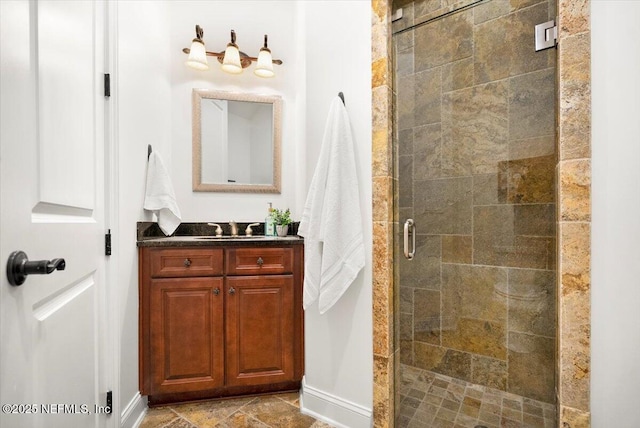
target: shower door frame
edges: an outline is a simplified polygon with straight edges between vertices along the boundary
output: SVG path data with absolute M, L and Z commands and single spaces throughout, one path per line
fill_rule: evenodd
M 557 110 L 557 149 L 556 182 L 558 221 L 556 229 L 557 255 L 557 320 L 556 379 L 558 426 L 589 427 L 590 351 L 590 239 L 591 227 L 590 204 L 591 137 L 590 40 L 590 0 L 558 0 Z M 394 237 L 399 227 L 394 203 L 394 180 L 393 105 L 392 2 L 388 0 L 372 0 L 372 102 L 374 109 L 372 128 L 373 234 L 373 324 L 374 389 L 373 418 L 375 427 L 394 427 L 396 402 L 394 386 L 399 359 L 399 344 L 394 341 L 398 303 L 394 289 L 397 279 L 394 269 Z

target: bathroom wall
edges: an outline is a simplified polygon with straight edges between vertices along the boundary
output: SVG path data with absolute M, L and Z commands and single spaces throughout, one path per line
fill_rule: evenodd
M 123 426 L 132 426 L 144 408 L 144 400 L 138 395 L 138 332 L 137 255 L 135 245 L 135 221 L 152 220 L 152 215 L 142 209 L 145 185 L 147 143 L 160 153 L 171 174 L 184 221 L 230 220 L 245 221 L 263 219 L 268 200 L 278 207 L 290 207 L 295 219 L 299 219 L 315 164 L 330 101 L 341 89 L 346 95 L 356 146 L 363 218 L 355 221 L 361 221 L 365 230 L 366 266 L 351 288 L 334 308 L 323 316 L 314 313 L 306 318 L 308 399 L 304 403 L 306 411 L 331 419 L 339 426 L 368 426 L 372 400 L 371 245 L 371 167 L 370 24 L 368 3 L 359 1 L 329 2 L 273 2 L 129 1 L 113 3 L 117 40 L 113 73 L 114 139 L 117 161 L 116 200 L 117 222 L 113 224 L 114 255 L 112 263 L 118 290 L 120 381 L 116 394 Z M 283 97 L 283 189 L 280 195 L 193 193 L 191 187 L 191 88 L 200 88 L 278 94 Z M 228 41 L 230 29 L 236 30 L 240 47 L 250 54 L 256 54 L 266 32 L 274 57 L 284 60 L 283 66 L 275 66 L 276 78 L 266 80 L 254 76 L 250 68 L 238 77 L 224 73 L 210 59 L 210 71 L 198 72 L 183 65 L 187 56 L 180 51 L 193 39 L 195 23 L 203 26 L 207 50 L 222 50 Z M 347 39 L 354 45 L 349 50 L 335 51 Z
M 300 98 L 300 85 L 304 76 L 300 71 L 299 56 L 295 39 L 297 2 L 279 1 L 205 2 L 207 1 L 168 1 L 170 13 L 169 38 L 169 76 L 171 84 L 171 149 L 165 156 L 171 158 L 171 173 L 183 221 L 265 221 L 267 202 L 272 202 L 275 208 L 290 208 L 294 219 L 299 219 L 304 201 L 299 198 L 299 188 L 304 186 L 305 175 L 302 143 L 296 136 L 303 123 L 299 119 L 302 109 Z M 283 99 L 282 166 L 282 190 L 280 194 L 248 194 L 192 192 L 192 137 L 191 92 L 193 88 L 199 88 L 281 95 Z M 185 66 L 186 56 L 181 49 L 188 47 L 195 36 L 195 24 L 203 27 L 205 47 L 210 51 L 223 51 L 230 39 L 230 30 L 235 30 L 240 49 L 249 55 L 257 56 L 266 33 L 274 59 L 282 59 L 283 65 L 274 65 L 275 77 L 266 79 L 253 75 L 253 65 L 239 75 L 233 75 L 223 72 L 215 58 L 209 58 L 210 70 L 198 71 Z
M 301 52 L 304 56 L 305 130 L 306 164 L 305 193 L 314 172 L 330 103 L 341 90 L 344 94 L 353 132 L 362 218 L 348 219 L 363 226 L 364 234 L 366 265 L 342 298 L 326 314 L 320 315 L 315 305 L 305 312 L 305 381 L 302 398 L 303 411 L 330 421 L 333 425 L 352 428 L 369 428 L 372 423 L 373 380 L 372 353 L 372 281 L 371 128 L 371 58 L 370 3 L 361 1 L 317 2 L 302 2 L 299 16 Z
M 109 102 L 113 113 L 110 140 L 115 162 L 111 163 L 113 187 L 108 192 L 113 195 L 112 208 L 117 214 L 114 223 L 110 224 L 113 234 L 112 242 L 113 255 L 109 260 L 110 283 L 115 295 L 113 309 L 117 311 L 116 358 L 119 364 L 119 384 L 113 385 L 115 412 L 121 419 L 120 426 L 127 427 L 133 426 L 145 407 L 145 402 L 138 392 L 138 280 L 136 238 L 136 221 L 151 220 L 151 215 L 142 209 L 144 198 L 147 157 L 147 144 L 152 144 L 155 150 L 164 155 L 165 162 L 171 168 L 171 156 L 166 156 L 171 150 L 171 86 L 168 73 L 170 60 L 169 41 L 169 10 L 166 2 L 143 1 L 111 2 L 114 19 L 111 29 L 116 38 L 113 48 L 114 61 L 109 70 L 112 75 L 112 93 Z
M 555 17 L 555 2 L 530 2 L 516 5 L 498 0 L 482 4 L 395 36 L 398 143 L 400 222 L 413 217 L 417 228 L 417 256 L 412 262 L 400 257 L 400 362 L 546 402 L 554 402 L 555 308 L 555 50 L 535 52 L 531 35 L 534 25 Z M 403 5 L 404 19 L 416 19 L 431 12 L 423 1 Z
M 640 378 L 640 288 L 637 281 L 640 276 L 640 248 L 637 240 L 640 235 L 640 172 L 638 168 L 640 155 L 640 85 L 637 78 L 640 74 L 640 30 L 636 24 L 640 19 L 640 3 L 625 1 L 598 1 L 591 2 L 592 92 L 593 109 L 592 118 L 592 289 L 591 336 L 591 414 L 593 427 L 636 427 L 640 418 L 637 390 Z

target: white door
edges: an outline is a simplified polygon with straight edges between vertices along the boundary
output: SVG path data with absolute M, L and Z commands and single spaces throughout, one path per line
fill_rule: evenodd
M 96 412 L 96 405 L 104 405 L 106 394 L 105 367 L 106 344 L 104 319 L 106 315 L 104 236 L 105 231 L 104 132 L 105 99 L 102 92 L 105 48 L 105 3 L 89 0 L 0 0 L 0 192 L 0 383 L 0 427 L 90 427 L 107 425 L 108 416 Z M 47 275 L 29 275 L 21 286 L 10 286 L 6 272 L 7 259 L 14 250 L 24 251 L 32 261 L 65 258 L 66 268 Z

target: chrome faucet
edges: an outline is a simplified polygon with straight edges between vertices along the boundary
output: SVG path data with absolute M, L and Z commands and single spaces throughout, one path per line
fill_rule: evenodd
M 229 224 L 231 227 L 231 236 L 235 236 L 234 237 L 238 236 L 238 226 L 236 222 L 234 221 L 230 221 Z

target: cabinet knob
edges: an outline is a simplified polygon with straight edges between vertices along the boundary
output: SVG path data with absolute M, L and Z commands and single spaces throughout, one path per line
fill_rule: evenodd
M 231 295 L 235 294 L 236 291 L 235 288 L 231 287 L 229 290 L 229 294 Z
M 190 267 L 191 263 L 191 260 L 188 258 L 184 260 L 184 266 L 186 267 Z
M 220 294 L 220 290 L 219 288 L 215 288 L 213 291 L 213 292 L 215 295 L 219 295 Z
M 262 266 L 264 262 L 264 261 L 260 256 L 257 260 L 257 264 L 260 266 Z

